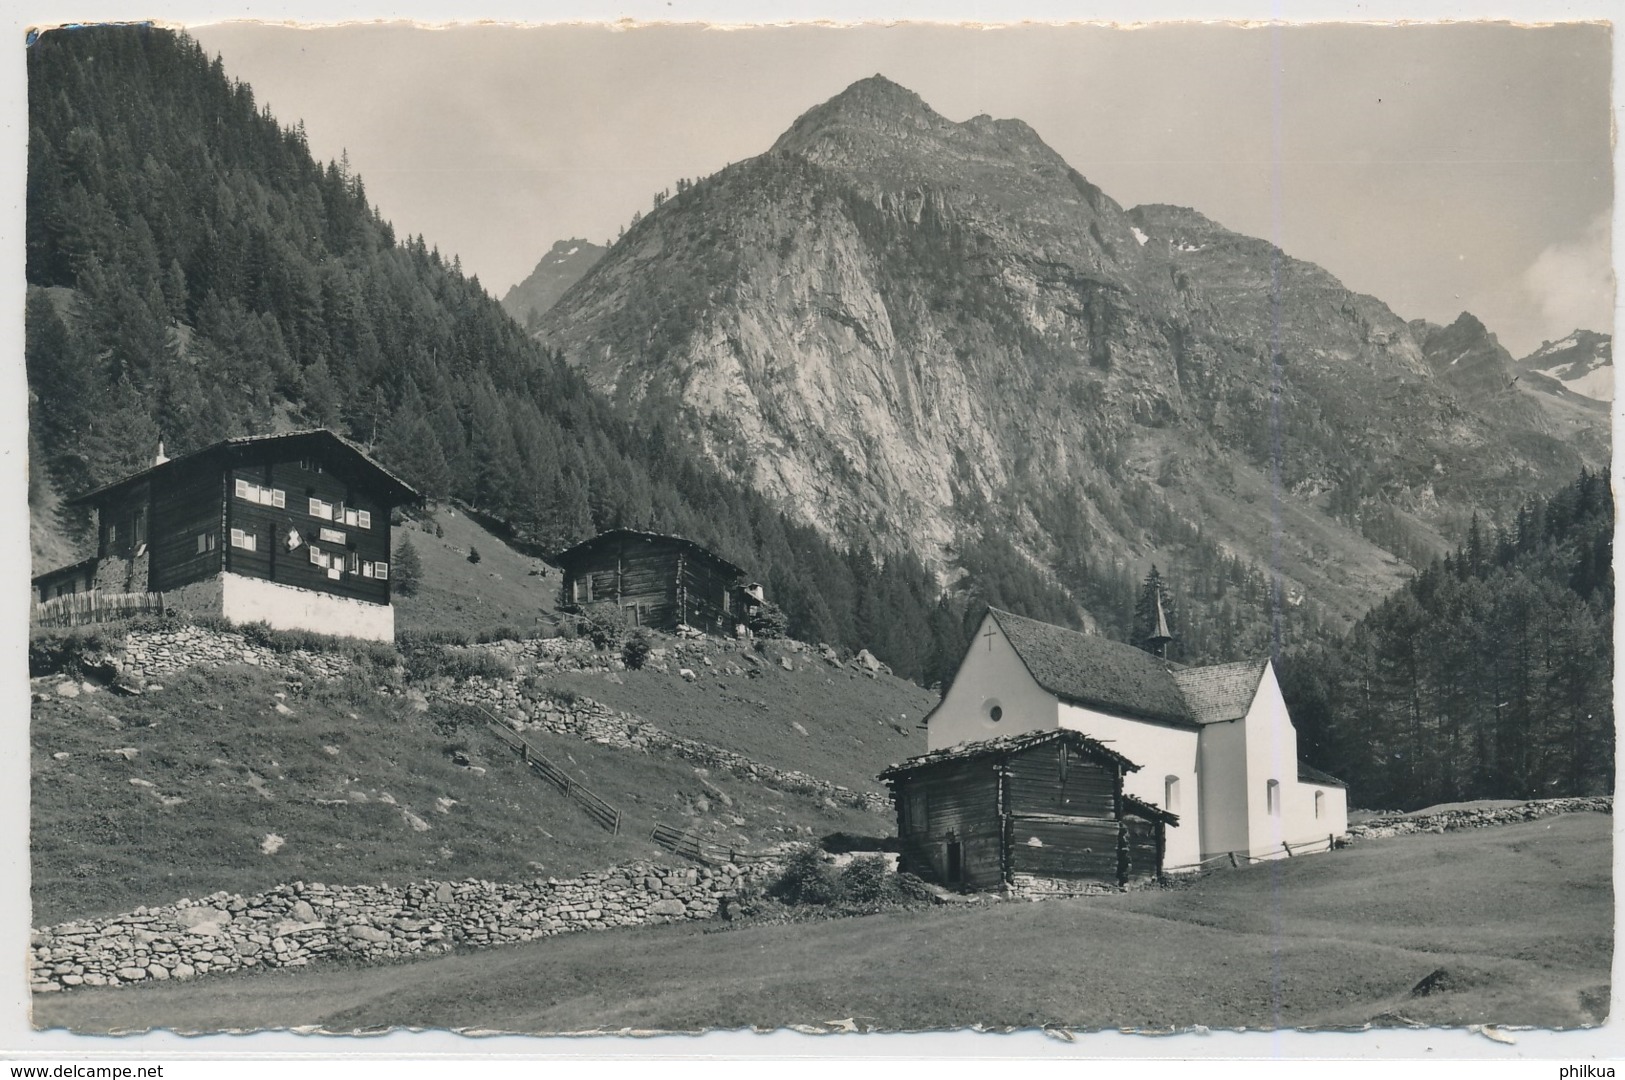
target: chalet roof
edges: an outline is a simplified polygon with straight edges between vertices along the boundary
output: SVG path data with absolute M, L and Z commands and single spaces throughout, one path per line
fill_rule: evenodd
M 1075 730 L 1056 728 L 958 744 L 913 757 L 891 766 L 879 774 L 879 779 L 888 783 L 916 771 L 949 762 L 960 762 L 986 757 L 1003 757 L 1054 741 L 1064 741 L 1080 752 L 1104 761 L 1115 762 L 1130 772 L 1139 770 L 1141 766 L 1096 740 Z
M 360 446 L 328 429 L 316 428 L 278 434 L 239 436 L 225 439 L 196 451 L 159 463 L 70 500 L 70 505 L 104 501 L 138 483 L 156 476 L 176 473 L 184 467 L 206 463 L 215 458 L 224 466 L 244 452 L 269 444 L 286 444 L 289 455 L 308 456 L 334 454 L 358 468 L 392 505 L 422 501 L 422 496 L 407 483 L 372 459 Z
M 1346 788 L 1347 786 L 1344 782 L 1331 775 L 1313 767 L 1299 759 L 1297 766 L 1298 772 L 1298 780 L 1301 782 Z
M 735 577 L 745 577 L 743 569 L 692 540 L 680 536 L 622 528 L 617 528 L 602 532 L 551 557 L 551 561 L 557 565 L 568 567 L 570 562 L 590 553 L 602 545 L 616 540 L 641 542 L 654 544 L 663 542 L 680 547 L 691 553 L 707 558 Z
M 1188 727 L 1196 723 L 1167 662 L 1129 645 L 989 608 L 991 614 L 1037 683 L 1045 690 L 1068 702 L 1116 714 Z
M 1193 721 L 1203 725 L 1240 719 L 1245 716 L 1256 695 L 1267 660 L 1256 659 L 1205 667 L 1176 669 L 1171 676 L 1183 697 Z

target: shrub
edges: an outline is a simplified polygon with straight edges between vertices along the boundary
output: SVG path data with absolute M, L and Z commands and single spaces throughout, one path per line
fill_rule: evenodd
M 787 633 L 789 621 L 783 610 L 769 600 L 756 605 L 754 611 L 747 620 L 747 625 L 751 632 L 759 639 L 783 638 Z
M 525 640 L 525 636 L 521 631 L 514 627 L 506 625 L 501 625 L 480 630 L 475 637 L 476 642 L 483 644 L 501 641 L 520 641 Z
M 608 612 L 596 610 L 588 613 L 582 620 L 579 628 L 593 643 L 598 650 L 608 650 L 619 646 L 625 631 L 625 624 Z
M 802 846 L 792 851 L 786 859 L 784 871 L 768 890 L 770 895 L 791 904 L 832 906 L 840 903 L 846 898 L 841 877 L 816 847 Z
M 450 629 L 434 629 L 418 631 L 405 630 L 397 633 L 397 644 L 404 652 L 430 645 L 466 646 L 472 643 L 472 639 L 467 633 Z
M 467 561 L 472 564 L 478 564 L 481 560 L 481 556 L 476 547 L 471 545 L 467 558 Z
M 514 672 L 512 663 L 506 658 L 484 650 L 459 649 L 442 645 L 426 644 L 413 649 L 406 654 L 405 663 L 408 680 L 420 682 L 443 677 L 459 682 L 474 677 L 499 680 L 511 678 Z
M 892 873 L 884 856 L 872 854 L 856 856 L 841 870 L 839 880 L 848 902 L 861 905 L 877 905 L 893 898 L 896 888 L 895 877 Z
M 77 676 L 92 668 L 98 667 L 106 653 L 122 648 L 123 634 L 111 634 L 101 628 L 92 627 L 38 632 L 30 636 L 28 657 L 30 676 L 37 676 L 63 672 Z
M 628 670 L 637 670 L 642 668 L 652 650 L 650 638 L 645 630 L 637 629 L 627 636 L 621 647 L 621 657 Z

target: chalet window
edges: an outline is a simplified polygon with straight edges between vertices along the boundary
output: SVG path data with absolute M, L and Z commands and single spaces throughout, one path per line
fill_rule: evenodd
M 217 536 L 213 533 L 201 533 L 196 538 L 196 553 L 203 554 L 215 550 L 217 545 Z
M 1278 780 L 1271 779 L 1267 783 L 1267 809 L 1269 814 L 1277 816 L 1281 813 L 1280 796 L 1280 785 Z
M 300 460 L 300 469 L 307 471 L 311 471 L 319 474 L 323 472 L 321 463 L 309 458 Z
M 1314 794 L 1314 817 L 1318 819 L 1322 818 L 1324 811 L 1324 791 L 1316 790 Z
M 343 524 L 364 529 L 371 529 L 371 517 L 370 512 L 345 507 L 340 510 Z M 335 520 L 340 520 L 340 517 L 335 517 Z
M 325 569 L 327 566 L 327 556 L 321 549 L 313 545 L 308 548 L 310 562 Z
M 132 538 L 133 543 L 140 545 L 145 543 L 147 534 L 147 517 L 145 508 L 136 509 L 133 519 Z
M 592 580 L 589 574 L 575 579 L 572 583 L 572 596 L 573 602 L 580 603 L 590 602 L 592 598 Z
M 731 595 L 728 589 L 724 589 L 722 600 L 722 605 L 724 613 L 731 613 Z
M 906 814 L 908 831 L 917 833 L 928 831 L 928 822 L 929 805 L 926 791 L 910 791 L 907 796 L 906 805 Z
M 247 501 L 279 508 L 286 508 L 286 491 L 262 486 L 237 477 L 235 481 L 235 495 Z
M 107 527 L 107 547 L 110 552 L 116 550 L 118 545 L 118 527 L 116 523 L 109 523 Z
M 310 496 L 309 501 L 309 515 L 327 520 L 333 520 L 334 512 L 332 504 Z
M 389 574 L 389 563 L 382 561 L 378 561 L 371 564 L 373 571 L 373 576 L 378 579 L 388 580 Z
M 253 533 L 233 528 L 231 532 L 230 542 L 232 546 L 249 551 L 257 551 L 257 538 Z
M 352 550 L 348 553 L 346 571 L 353 574 L 360 572 L 360 561 L 358 553 Z
M 1178 809 L 1180 793 L 1178 776 L 1171 774 L 1165 777 L 1165 791 L 1164 808 L 1170 811 L 1174 811 Z

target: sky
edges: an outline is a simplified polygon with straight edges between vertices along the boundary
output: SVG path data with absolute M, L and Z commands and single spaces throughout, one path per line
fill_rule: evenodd
M 325 159 L 344 154 L 398 234 L 422 234 L 500 297 L 560 238 L 611 239 L 660 189 L 764 151 L 800 113 L 877 71 L 919 93 L 936 110 L 955 122 L 982 113 L 1025 120 L 1074 167 L 1125 206 L 1163 201 L 1193 207 L 1232 229 L 1269 239 L 1386 302 L 1401 316 L 1449 323 L 1464 309 L 1476 313 L 1517 357 L 1576 328 L 1612 329 L 1610 35 L 1601 24 L 1240 27 L 1167 23 L 1136 29 L 1056 24 L 985 28 L 922 24 L 711 29 L 700 25 L 421 28 L 403 24 L 304 28 L 226 22 L 189 31 L 285 123 L 303 121 L 313 152 Z

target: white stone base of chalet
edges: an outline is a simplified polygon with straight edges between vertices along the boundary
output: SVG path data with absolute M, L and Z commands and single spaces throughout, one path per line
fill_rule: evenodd
M 261 621 L 276 629 L 299 630 L 378 641 L 394 641 L 394 615 L 392 606 L 322 593 L 226 572 L 165 594 L 166 604 L 178 610 L 223 616 L 238 624 Z
M 382 641 L 394 641 L 394 615 L 392 606 L 328 594 L 229 573 L 222 573 L 222 614 L 236 623 L 263 621 L 276 629 L 300 629 L 324 634 Z

